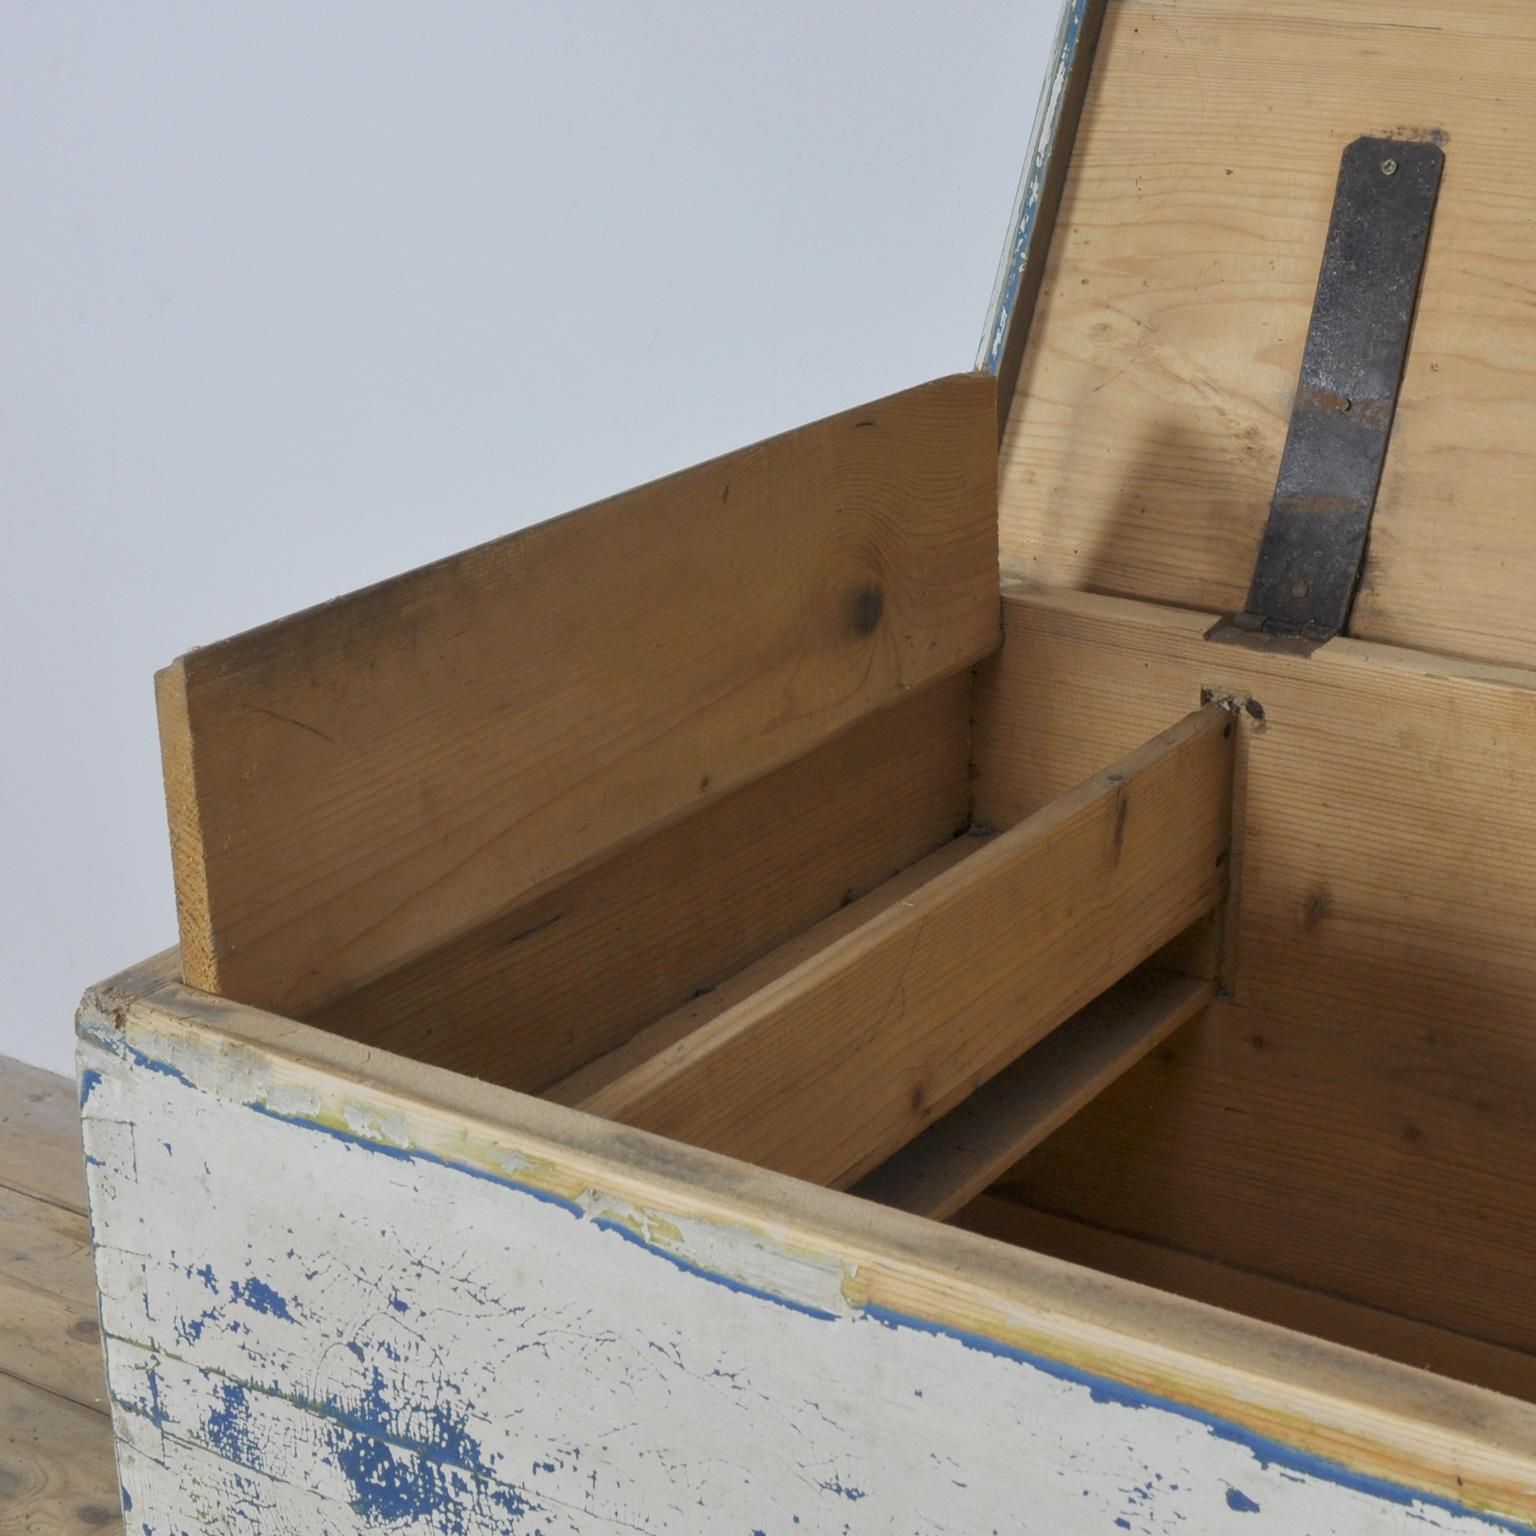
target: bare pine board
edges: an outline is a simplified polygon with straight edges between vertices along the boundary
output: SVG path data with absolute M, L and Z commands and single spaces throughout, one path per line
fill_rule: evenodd
M 1132 1069 L 1015 1169 L 1011 1186 L 1028 1203 L 1518 1349 L 1536 1349 L 1531 1285 L 1536 1263 L 1536 759 L 1536 675 L 1338 639 L 1307 660 L 1205 642 L 1207 616 L 1079 593 L 1033 594 L 1005 585 L 1006 646 L 981 677 L 976 735 L 978 814 L 1004 827 L 1187 709 L 1205 688 L 1252 698 L 1263 715 L 1241 714 L 1234 840 L 1241 890 L 1228 983 L 1237 993 Z
M 1213 908 L 1225 887 L 1233 727 L 1227 712 L 1213 707 L 1188 717 L 866 923 L 583 1102 L 587 1111 L 816 1182 L 852 1183 L 1156 949 Z
M 1287 1283 L 1264 1274 L 1241 1270 L 1122 1234 L 1038 1211 L 997 1196 L 982 1196 L 957 1215 L 958 1226 L 1107 1273 L 1418 1367 L 1529 1401 L 1536 1400 L 1536 1357 Z
M 971 857 L 986 839 L 970 833 L 953 839 L 777 947 L 720 984 L 645 1027 L 623 1043 L 546 1089 L 541 1096 L 550 1102 L 585 1109 L 626 1076 L 795 971 L 832 945 L 860 931 L 876 917 L 913 898 L 927 883 Z
M 997 646 L 994 381 L 969 374 L 938 381 L 785 435 L 181 658 L 157 679 L 185 979 L 202 988 L 292 1013 L 306 1011 L 468 932 L 600 856 L 793 759 L 918 686 L 964 668 Z
M 1536 320 L 1526 280 L 1536 199 L 1526 148 L 1536 134 L 1536 9 L 1521 0 L 1357 0 L 1353 3 L 1117 0 L 1109 6 L 1004 444 L 1000 484 L 1002 549 L 1036 580 L 1228 613 L 1242 608 L 1272 493 L 1296 383 L 1342 148 L 1360 134 L 1443 133 L 1448 156 L 1412 341 L 1352 633 L 1427 650 L 1536 664 L 1536 609 L 1527 592 L 1536 539 L 1527 510 L 1536 498 Z
M 77 1212 L 86 1211 L 78 1100 L 75 1086 L 69 1079 L 17 1061 L 0 1058 L 0 1188 L 10 1188 Z
M 1156 1046 L 1209 1003 L 1217 990 L 1212 981 L 1155 970 L 1151 964 L 1137 969 L 1067 1021 L 854 1186 L 852 1194 L 937 1220 L 946 1220 Z
M 525 1091 L 540 1091 L 706 989 L 703 1003 L 719 996 L 719 985 L 762 954 L 953 837 L 969 820 L 970 677 L 966 674 L 919 689 L 794 762 L 726 796 L 449 945 L 342 998 L 311 1021 L 365 1042 Z

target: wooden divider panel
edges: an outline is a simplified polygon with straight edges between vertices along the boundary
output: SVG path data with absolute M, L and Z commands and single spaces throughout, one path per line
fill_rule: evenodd
M 184 657 L 158 677 L 161 729 L 186 979 L 199 987 L 289 1012 L 310 1009 L 465 932 L 600 855 L 792 759 L 918 685 L 965 667 L 997 645 L 993 381 L 964 374 L 826 420 Z
M 851 1191 L 858 1196 L 938 1220 L 949 1218 L 1155 1047 L 1204 1008 L 1216 993 L 1216 982 L 1162 970 L 1150 961 L 1115 984 L 865 1177 Z
M 797 760 L 695 812 L 429 954 L 349 993 L 308 1020 L 362 1042 L 533 1093 L 621 1044 L 669 1010 L 713 1002 L 751 961 L 834 911 L 855 911 L 859 897 L 963 831 L 970 820 L 969 737 L 972 680 L 967 673 L 919 689 Z
M 1212 706 L 1185 719 L 760 989 L 581 1102 L 591 1112 L 819 1183 L 849 1185 L 1218 902 L 1225 885 L 1233 731 L 1231 714 Z

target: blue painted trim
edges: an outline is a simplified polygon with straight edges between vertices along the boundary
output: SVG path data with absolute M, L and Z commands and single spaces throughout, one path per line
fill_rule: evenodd
M 771 1303 L 820 1321 L 837 1322 L 837 1315 L 824 1309 L 805 1304 L 731 1278 L 718 1272 L 707 1270 L 677 1255 L 648 1242 L 631 1229 L 608 1218 L 595 1218 L 593 1224 L 601 1230 L 614 1232 L 627 1241 L 668 1262 L 679 1270 L 746 1296 Z
M 977 370 L 998 373 L 1035 233 L 1041 188 L 1053 157 L 1071 148 L 1057 143 L 1062 108 L 1073 72 L 1089 0 L 1065 0 L 1057 30 L 1012 215 L 1010 238 L 1003 252 L 976 364 Z M 1059 78 L 1061 84 L 1052 110 L 1053 87 Z
M 581 1220 L 590 1220 L 597 1229 L 615 1234 L 682 1271 L 750 1298 L 765 1301 L 821 1321 L 836 1321 L 836 1315 L 699 1266 L 651 1242 L 611 1218 L 591 1216 L 575 1202 L 506 1175 L 501 1175 L 421 1149 L 408 1149 L 377 1142 L 304 1117 L 280 1113 L 258 1102 L 247 1102 L 246 1107 L 265 1117 L 330 1137 L 342 1143 L 397 1160 L 432 1164 L 507 1188 L 563 1210 Z
M 1420 1504 L 1460 1517 L 1482 1522 L 1491 1529 L 1519 1536 L 1536 1536 L 1536 1528 L 1418 1489 L 1350 1469 L 1342 1463 L 1288 1445 L 1209 1412 L 1001 1342 L 987 1336 L 870 1304 L 863 1307 L 863 1317 L 894 1330 L 908 1330 L 951 1339 L 974 1351 L 1028 1365 L 1051 1378 L 1087 1388 L 1094 1401 L 1138 1410 L 1151 1408 L 1203 1426 L 1214 1436 L 1248 1450 L 1263 1469 L 1274 1466 L 1405 1507 Z

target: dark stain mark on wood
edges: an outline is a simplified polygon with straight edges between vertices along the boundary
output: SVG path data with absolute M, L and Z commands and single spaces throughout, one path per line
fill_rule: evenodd
M 879 625 L 884 611 L 884 590 L 877 582 L 865 582 L 853 595 L 850 605 L 850 620 L 855 633 L 860 636 L 867 636 L 873 633 Z
M 1331 896 L 1326 887 L 1320 886 L 1312 891 L 1306 902 L 1303 921 L 1304 932 L 1312 932 L 1335 913 Z
M 1114 824 L 1113 839 L 1114 859 L 1117 864 L 1123 852 L 1129 808 L 1129 801 L 1123 794 L 1117 794 Z
M 291 716 L 247 701 L 241 701 L 241 707 L 281 722 L 290 724 L 299 729 L 320 738 L 333 746 L 337 745 L 336 740 L 322 729 Z
M 1424 1141 L 1425 1133 L 1421 1126 L 1411 1122 L 1404 1125 L 1402 1131 L 1403 1140 L 1410 1146 L 1418 1146 Z
M 699 787 L 701 792 L 706 791 L 710 788 L 712 780 L 710 775 L 706 774 L 701 778 Z
M 563 920 L 567 914 L 562 912 L 519 930 L 506 937 L 502 942 L 502 947 L 510 947 L 542 932 Z
M 1253 698 L 1249 698 L 1244 701 L 1244 709 L 1253 720 L 1262 722 L 1265 718 L 1265 709 L 1259 701 Z
M 75 1517 L 81 1526 L 88 1528 L 105 1528 L 115 1523 L 118 1518 L 117 1512 L 100 1505 L 87 1505 L 76 1508 Z
M 918 1083 L 913 1086 L 910 1097 L 910 1107 L 912 1112 L 917 1113 L 922 1111 L 926 1102 L 925 1093 L 922 1084 Z
M 866 418 L 858 421 L 853 424 L 855 429 L 874 428 L 879 424 L 875 418 Z
M 728 481 L 724 487 L 721 494 L 720 501 L 722 506 L 728 504 L 731 486 Z
M 97 1342 L 100 1336 L 98 1323 L 93 1319 L 81 1318 L 70 1324 L 67 1330 L 68 1335 L 73 1339 L 89 1342 Z

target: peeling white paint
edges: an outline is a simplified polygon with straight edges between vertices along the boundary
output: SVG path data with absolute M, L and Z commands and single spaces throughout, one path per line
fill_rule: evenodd
M 192 1050 L 162 1062 L 86 1039 L 81 1064 L 101 1075 L 84 1110 L 91 1199 L 121 1471 L 135 1534 L 417 1531 L 442 1536 L 631 1532 L 753 1536 L 1125 1532 L 1370 1536 L 1438 1531 L 1467 1536 L 1515 1527 L 1343 1474 L 1199 1415 L 942 1328 L 861 1308 L 841 1266 L 720 1220 L 661 1218 L 596 1189 L 568 1201 L 475 1169 L 400 1150 L 403 1122 L 374 1145 L 228 1092 L 256 1081 L 250 1069 L 220 1075 L 218 1055 Z M 344 1123 L 384 1129 L 365 1113 Z

